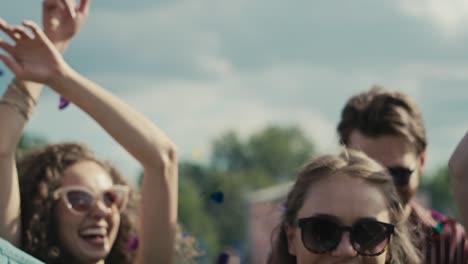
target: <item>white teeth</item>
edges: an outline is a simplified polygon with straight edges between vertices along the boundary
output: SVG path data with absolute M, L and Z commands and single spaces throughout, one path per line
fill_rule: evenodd
M 95 227 L 91 228 L 88 228 L 80 232 L 82 233 L 79 234 L 87 236 L 88 235 L 100 235 L 104 236 L 107 235 L 107 230 L 105 228 L 99 227 Z

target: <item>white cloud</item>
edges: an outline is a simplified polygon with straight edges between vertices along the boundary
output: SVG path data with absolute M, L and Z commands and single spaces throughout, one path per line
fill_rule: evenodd
M 408 15 L 413 16 L 427 20 L 439 29 L 442 34 L 452 37 L 464 32 L 466 32 L 466 25 L 468 22 L 468 2 L 464 0 L 399 0 L 398 2 L 403 12 Z
M 445 54 L 437 45 L 423 38 L 420 43 L 427 43 L 432 48 L 413 50 L 418 56 L 407 58 L 397 50 L 400 41 L 406 52 L 406 35 L 399 35 L 388 26 L 399 25 L 400 19 L 391 8 L 384 8 L 373 0 L 367 3 L 372 10 L 363 12 L 361 6 L 350 3 L 343 9 L 330 2 L 315 2 L 303 1 L 293 5 L 285 2 L 250 1 L 184 0 L 137 9 L 134 13 L 121 9 L 117 10 L 108 5 L 93 12 L 87 25 L 77 41 L 78 46 L 69 51 L 83 50 L 96 53 L 96 57 L 81 66 L 91 73 L 88 77 L 99 82 L 148 116 L 174 139 L 187 158 L 194 149 L 201 150 L 206 158 L 211 140 L 227 129 L 231 128 L 246 136 L 272 122 L 284 124 L 299 124 L 317 144 L 320 151 L 333 150 L 336 145 L 335 126 L 341 108 L 348 97 L 375 84 L 401 90 L 429 108 L 444 108 L 425 101 L 427 94 L 440 87 L 431 84 L 436 81 L 444 84 L 449 81 L 468 82 L 468 65 L 448 59 L 441 63 L 431 57 L 433 50 Z M 55 109 L 57 96 L 43 98 L 47 102 L 40 107 L 30 127 L 55 141 L 76 138 L 89 144 L 99 153 L 127 168 L 137 168 L 136 163 L 88 117 L 73 107 L 62 114 Z M 431 1 L 399 0 L 400 7 L 407 15 L 430 20 L 441 29 L 459 33 L 464 29 L 467 5 L 461 1 Z M 123 64 L 125 72 L 111 69 L 117 62 Z M 109 52 L 112 56 L 103 62 L 98 54 Z M 157 72 L 172 67 L 175 75 Z M 437 126 L 428 116 L 428 130 Z M 442 160 L 449 150 L 443 150 L 436 159 Z M 459 94 L 447 93 L 446 98 L 459 98 Z M 94 69 L 99 63 L 105 64 L 99 71 Z M 452 132 L 444 131 L 440 137 Z M 417 37 L 432 37 L 423 34 Z

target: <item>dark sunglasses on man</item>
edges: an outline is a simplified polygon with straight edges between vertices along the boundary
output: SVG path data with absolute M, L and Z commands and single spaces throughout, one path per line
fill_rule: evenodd
M 343 226 L 336 217 L 325 215 L 311 217 L 298 219 L 296 223 L 301 230 L 302 241 L 306 249 L 317 254 L 323 254 L 335 250 L 338 246 L 342 238 L 343 232 L 349 232 L 350 242 L 357 254 L 364 256 L 376 256 L 382 254 L 385 250 L 389 242 L 391 237 L 394 233 L 394 225 L 387 223 L 380 222 L 374 219 L 368 218 L 363 218 L 358 220 L 351 226 Z
M 413 174 L 414 170 L 415 169 L 411 169 L 404 167 L 388 167 L 387 170 L 393 178 L 395 185 L 400 186 L 408 185 L 412 174 Z

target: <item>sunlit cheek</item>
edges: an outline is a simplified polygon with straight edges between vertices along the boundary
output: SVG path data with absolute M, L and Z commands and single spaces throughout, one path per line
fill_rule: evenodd
M 113 209 L 111 218 L 112 220 L 112 225 L 113 225 L 111 233 L 111 239 L 113 243 L 117 235 L 120 225 L 121 220 L 121 216 L 117 209 L 117 211 L 114 211 Z
M 57 228 L 59 241 L 63 248 L 70 252 L 73 252 L 78 238 L 78 233 L 80 222 L 83 218 L 83 217 L 72 213 L 65 205 L 58 205 L 54 208 L 55 214 L 55 228 Z

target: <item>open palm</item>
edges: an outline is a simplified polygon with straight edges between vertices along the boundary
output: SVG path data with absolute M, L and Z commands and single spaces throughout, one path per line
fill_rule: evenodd
M 43 0 L 43 12 L 42 16 L 45 33 L 52 43 L 59 46 L 68 44 L 76 33 L 78 32 L 88 16 L 89 10 L 89 0 L 80 0 L 79 6 L 75 8 L 75 0 Z
M 31 30 L 32 34 L 22 27 L 8 25 L 5 21 L 0 21 L 0 29 L 15 41 L 15 45 L 11 45 L 0 39 L 0 48 L 8 54 L 0 54 L 0 58 L 15 75 L 17 79 L 38 82 L 47 84 L 55 75 L 67 67 L 65 62 L 60 54 L 35 22 L 27 21 L 23 22 L 23 25 Z

